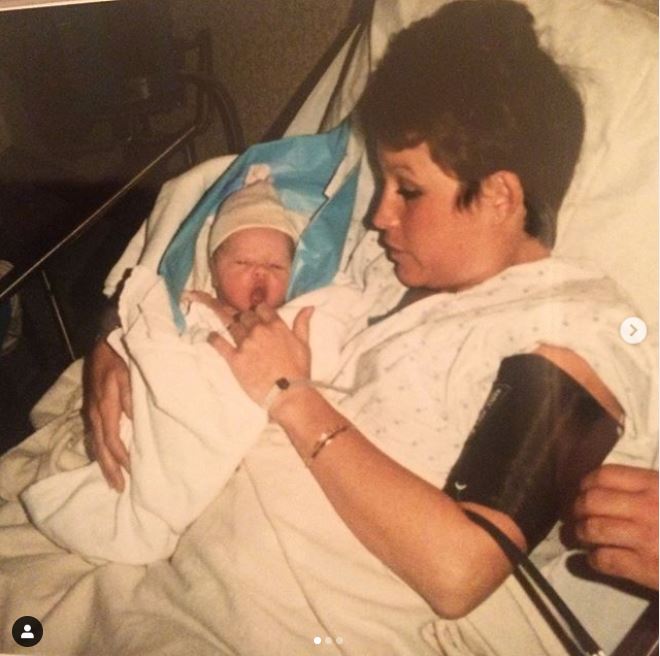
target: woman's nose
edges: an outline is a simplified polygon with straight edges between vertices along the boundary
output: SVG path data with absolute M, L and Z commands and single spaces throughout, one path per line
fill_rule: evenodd
M 386 193 L 382 193 L 376 205 L 371 221 L 372 226 L 379 230 L 385 230 L 392 227 L 398 223 L 398 217 L 393 204 Z

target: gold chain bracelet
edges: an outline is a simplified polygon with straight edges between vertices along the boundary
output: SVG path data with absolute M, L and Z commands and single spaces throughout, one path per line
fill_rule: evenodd
M 305 463 L 308 468 L 311 467 L 314 460 L 323 449 L 334 439 L 351 428 L 351 424 L 343 424 L 328 431 L 323 432 L 315 443 L 311 451 L 309 456 L 305 459 Z

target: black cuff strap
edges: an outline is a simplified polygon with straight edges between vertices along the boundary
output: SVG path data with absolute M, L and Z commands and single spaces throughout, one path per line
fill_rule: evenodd
M 496 526 L 484 517 L 469 510 L 465 510 L 466 515 L 475 523 L 488 532 L 504 553 L 514 568 L 514 576 L 535 605 L 570 656 L 604 656 L 604 652 L 574 614 L 558 593 L 524 553 Z
M 570 505 L 576 495 L 582 477 L 601 463 L 619 438 L 619 425 L 581 385 L 546 358 L 533 354 L 511 356 L 503 360 L 491 392 L 467 441 L 445 484 L 445 492 L 458 501 L 475 502 L 506 513 L 515 521 L 525 536 L 530 551 L 544 538 L 558 519 L 562 510 Z

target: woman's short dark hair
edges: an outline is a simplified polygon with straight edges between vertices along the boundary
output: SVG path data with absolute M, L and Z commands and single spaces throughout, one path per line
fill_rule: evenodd
M 479 194 L 481 181 L 496 170 L 508 170 L 517 174 L 524 190 L 527 213 L 524 230 L 550 247 L 554 243 L 557 213 L 572 178 L 584 134 L 584 112 L 580 96 L 553 58 L 540 47 L 534 28 L 534 18 L 526 7 L 511 0 L 458 0 L 444 6 L 433 15 L 418 21 L 393 37 L 379 66 L 371 76 L 358 106 L 358 113 L 370 142 L 398 150 L 427 142 L 435 163 L 460 181 L 459 205 L 466 206 Z

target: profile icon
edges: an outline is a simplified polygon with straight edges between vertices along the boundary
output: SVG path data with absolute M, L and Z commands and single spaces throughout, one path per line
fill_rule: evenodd
M 30 647 L 39 643 L 43 635 L 43 627 L 41 623 L 37 618 L 30 616 L 22 616 L 15 621 L 12 627 L 12 635 L 15 642 L 22 647 Z

